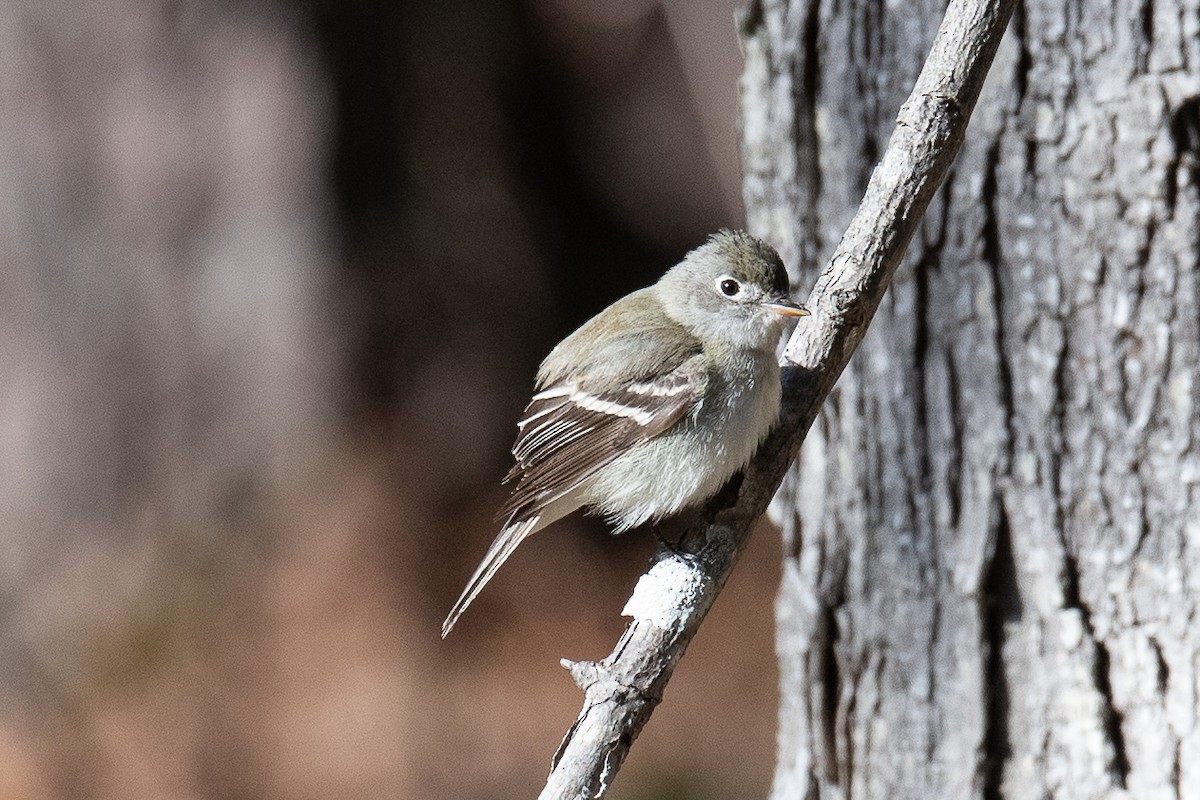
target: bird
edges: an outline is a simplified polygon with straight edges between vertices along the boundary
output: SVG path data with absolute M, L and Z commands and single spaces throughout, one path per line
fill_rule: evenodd
M 444 639 L 470 604 L 525 538 L 581 508 L 604 516 L 617 533 L 670 516 L 710 498 L 749 461 L 780 415 L 781 375 L 776 350 L 787 322 L 809 312 L 790 298 L 789 278 L 781 258 L 771 245 L 745 231 L 721 229 L 689 253 L 654 285 L 629 293 L 593 317 L 554 348 L 539 367 L 534 394 L 520 420 L 512 453 L 516 463 L 503 481 L 517 483 L 498 517 L 504 524 L 441 626 Z

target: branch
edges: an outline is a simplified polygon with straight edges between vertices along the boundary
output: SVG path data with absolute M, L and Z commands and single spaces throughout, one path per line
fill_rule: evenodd
M 964 139 L 966 127 L 1016 0 L 952 0 L 911 95 L 900 110 L 890 141 L 870 180 L 863 201 L 807 301 L 812 315 L 799 325 L 788 344 L 783 365 L 783 398 L 780 421 L 747 468 L 706 505 L 700 522 L 689 529 L 676 553 L 663 553 L 639 581 L 622 615 L 633 617 L 611 654 L 601 662 L 563 662 L 585 695 L 582 711 L 552 761 L 552 771 L 539 800 L 570 800 L 601 797 L 652 712 L 683 653 L 725 583 L 746 542 L 752 523 L 764 512 L 797 453 L 822 404 L 862 338 L 932 197 L 944 178 Z M 748 26 L 761 25 L 761 15 L 750 14 Z

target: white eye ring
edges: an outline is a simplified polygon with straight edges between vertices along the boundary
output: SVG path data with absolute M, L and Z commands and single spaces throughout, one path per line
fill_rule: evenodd
M 726 274 L 719 276 L 716 280 L 716 286 L 719 293 L 728 298 L 733 298 L 739 295 L 742 291 L 742 285 L 738 280 Z

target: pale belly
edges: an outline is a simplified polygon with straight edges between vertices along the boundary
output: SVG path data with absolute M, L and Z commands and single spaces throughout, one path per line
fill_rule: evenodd
M 778 417 L 780 400 L 780 378 L 778 366 L 772 354 L 758 354 L 747 359 L 728 385 L 713 393 L 699 408 L 663 435 L 644 443 L 614 460 L 585 482 L 581 494 L 584 503 L 606 516 L 619 531 L 673 514 L 714 495 L 729 478 L 747 463 Z M 713 402 L 712 396 L 735 397 L 739 399 L 722 403 Z

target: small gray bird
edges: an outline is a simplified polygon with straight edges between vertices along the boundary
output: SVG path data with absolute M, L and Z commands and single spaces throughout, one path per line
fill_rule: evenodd
M 779 255 L 770 245 L 744 232 L 722 230 L 689 254 L 653 286 L 629 294 L 598 314 L 556 346 L 539 368 L 536 393 L 524 413 L 513 449 L 516 464 L 505 479 L 518 482 L 500 515 L 507 520 L 443 624 L 443 637 L 524 538 L 584 506 L 602 514 L 621 532 L 708 499 L 749 460 L 778 417 L 781 393 L 780 372 L 775 353 L 786 319 L 809 313 L 790 299 L 788 277 Z

